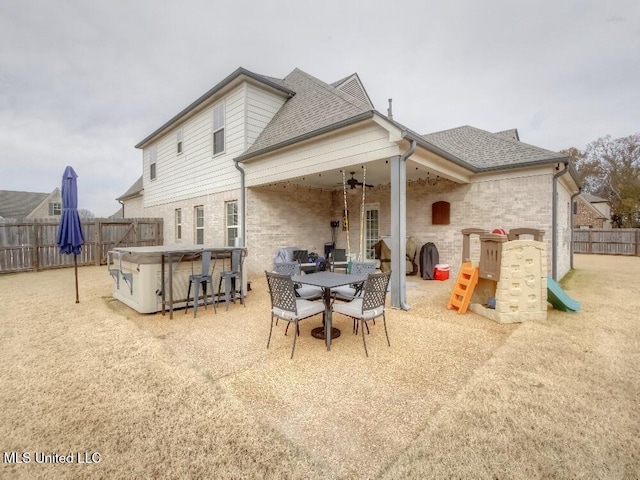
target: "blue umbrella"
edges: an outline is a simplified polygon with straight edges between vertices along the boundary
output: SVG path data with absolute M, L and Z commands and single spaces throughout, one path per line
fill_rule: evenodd
M 67 166 L 63 174 L 61 191 L 63 208 L 56 242 L 63 254 L 74 254 L 74 259 L 76 298 L 76 303 L 79 303 L 77 267 L 77 254 L 79 254 L 84 243 L 84 236 L 82 231 L 80 217 L 77 208 L 78 204 L 77 185 L 77 175 L 71 166 Z

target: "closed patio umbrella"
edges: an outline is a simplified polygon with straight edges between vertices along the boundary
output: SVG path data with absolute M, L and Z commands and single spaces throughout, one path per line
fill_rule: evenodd
M 74 254 L 74 260 L 75 281 L 76 297 L 76 303 L 79 303 L 77 263 L 77 256 L 81 251 L 84 240 L 79 214 L 77 209 L 78 205 L 77 184 L 77 175 L 71 166 L 67 166 L 63 174 L 61 192 L 63 209 L 57 236 L 56 242 L 63 254 Z

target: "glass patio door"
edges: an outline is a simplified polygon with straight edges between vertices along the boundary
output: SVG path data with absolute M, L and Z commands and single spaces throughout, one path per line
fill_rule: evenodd
M 369 259 L 371 260 L 375 259 L 374 245 L 379 241 L 379 204 L 365 204 L 365 218 L 364 247 L 365 259 Z

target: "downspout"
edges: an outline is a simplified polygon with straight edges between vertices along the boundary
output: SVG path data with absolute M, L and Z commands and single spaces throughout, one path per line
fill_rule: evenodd
M 406 277 L 404 278 L 400 278 L 399 287 L 401 291 L 400 300 L 400 307 L 402 310 L 409 311 L 411 307 L 406 303 Z M 400 156 L 400 165 L 404 162 L 415 152 L 416 148 L 416 141 L 412 139 L 410 142 L 410 147 L 405 153 Z M 404 242 L 405 248 L 405 255 L 406 253 L 406 238 L 400 238 L 398 242 Z M 406 262 L 406 258 L 400 258 L 400 262 Z M 405 211 L 405 219 L 403 220 L 406 225 L 406 208 Z M 404 200 L 406 203 L 406 194 Z M 406 232 L 406 226 L 405 227 L 405 234 Z
M 241 188 L 241 209 L 240 213 L 241 221 L 241 227 L 240 231 L 241 241 L 239 246 L 244 247 L 246 246 L 246 203 L 245 180 L 245 171 L 240 167 L 238 159 L 233 159 L 236 169 L 240 172 Z
M 123 217 L 122 217 L 123 219 L 126 218 L 125 215 L 125 210 L 124 206 L 125 208 L 124 202 L 120 201 L 121 200 L 116 199 L 122 206 Z
M 557 281 L 557 259 L 558 255 L 557 248 L 557 212 L 558 208 L 557 203 L 557 184 L 559 177 L 565 174 L 569 171 L 568 165 L 569 161 L 565 159 L 562 163 L 564 164 L 564 169 L 554 175 L 553 179 L 552 218 L 552 278 Z
M 578 192 L 571 196 L 571 213 L 570 217 L 571 219 L 570 224 L 571 232 L 570 255 L 570 269 L 574 269 L 574 237 L 573 239 L 574 231 L 574 199 L 582 193 L 582 187 L 578 187 Z

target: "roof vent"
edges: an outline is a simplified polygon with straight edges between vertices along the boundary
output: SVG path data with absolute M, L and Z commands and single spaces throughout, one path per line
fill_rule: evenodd
M 389 120 L 393 120 L 392 105 L 392 98 L 389 98 L 388 101 L 389 105 L 388 110 L 388 116 Z

